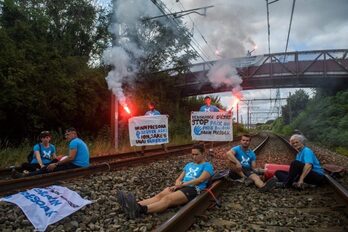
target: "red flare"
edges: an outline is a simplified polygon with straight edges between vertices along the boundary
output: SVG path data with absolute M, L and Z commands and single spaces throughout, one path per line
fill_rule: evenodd
M 123 106 L 123 107 L 125 111 L 129 114 L 131 114 L 131 112 L 128 106 L 126 105 Z

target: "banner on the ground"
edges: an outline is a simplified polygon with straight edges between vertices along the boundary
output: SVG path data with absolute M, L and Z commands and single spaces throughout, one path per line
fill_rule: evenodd
M 57 186 L 51 186 L 44 188 L 36 188 L 5 197 L 0 198 L 0 202 L 1 201 L 9 202 L 15 204 L 20 207 L 28 219 L 33 225 L 37 231 L 45 231 L 48 226 L 49 225 L 54 223 L 73 213 L 81 208 L 86 205 L 91 203 L 91 201 L 81 198 L 79 194 L 65 187 Z
M 192 140 L 205 141 L 229 141 L 233 140 L 232 114 L 227 112 L 195 112 L 195 111 L 191 113 L 191 132 Z
M 133 117 L 129 119 L 129 130 L 130 142 L 131 146 L 140 146 L 151 145 L 164 144 L 169 142 L 168 131 L 168 115 L 157 115 L 155 116 L 145 116 Z

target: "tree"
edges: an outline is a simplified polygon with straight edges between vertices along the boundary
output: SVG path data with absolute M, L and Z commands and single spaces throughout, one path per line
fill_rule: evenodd
M 305 109 L 307 105 L 309 100 L 309 96 L 308 95 L 304 90 L 300 89 L 301 90 L 298 90 L 292 95 L 287 99 L 287 104 L 284 106 L 282 106 L 282 111 L 283 123 L 288 124 Z

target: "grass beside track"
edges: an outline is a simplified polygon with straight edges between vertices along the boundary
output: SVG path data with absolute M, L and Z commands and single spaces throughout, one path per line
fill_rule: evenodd
M 34 144 L 29 144 L 28 142 L 24 142 L 16 147 L 4 146 L 0 148 L 0 168 L 3 168 L 15 165 L 16 167 L 26 161 L 27 156 L 31 150 Z M 120 153 L 132 151 L 140 151 L 140 147 L 131 147 L 128 141 L 121 144 L 119 144 L 119 149 L 115 149 L 111 141 L 107 141 L 106 139 L 97 139 L 95 140 L 89 140 L 85 141 L 89 147 L 90 151 L 92 157 L 97 156 L 109 154 Z M 57 155 L 65 155 L 68 151 L 67 146 L 67 142 L 63 140 L 57 141 L 53 140 L 51 141 L 56 147 Z M 191 138 L 177 137 L 173 137 L 170 142 L 171 145 L 177 145 L 186 144 L 192 142 Z M 162 146 L 149 146 L 146 148 L 159 148 Z

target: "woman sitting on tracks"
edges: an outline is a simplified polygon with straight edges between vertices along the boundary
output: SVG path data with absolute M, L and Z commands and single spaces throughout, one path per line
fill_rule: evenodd
M 184 168 L 183 171 L 176 180 L 174 186 L 168 187 L 154 197 L 137 202 L 133 194 L 127 194 L 121 191 L 117 193 L 118 200 L 124 211 L 132 218 L 138 217 L 142 214 L 161 212 L 170 207 L 185 204 L 193 199 L 203 190 L 207 187 L 209 178 L 214 175 L 212 163 L 205 161 L 204 152 L 204 145 L 200 144 L 195 144 L 192 148 L 192 156 L 193 162 L 187 163 Z
M 306 184 L 315 185 L 321 185 L 324 181 L 324 172 L 317 157 L 311 149 L 304 145 L 305 136 L 298 134 L 293 134 L 290 139 L 290 143 L 298 152 L 295 160 L 291 163 L 289 172 L 283 171 L 276 171 L 275 174 L 276 178 L 284 184 L 278 183 L 278 187 L 293 187 L 303 189 Z

